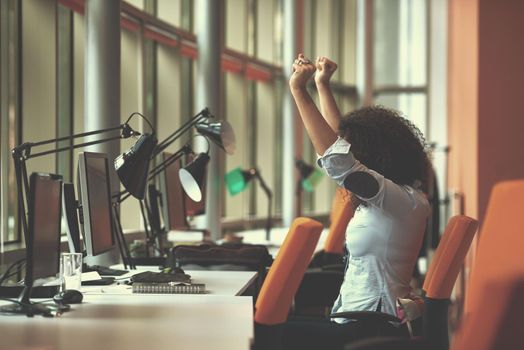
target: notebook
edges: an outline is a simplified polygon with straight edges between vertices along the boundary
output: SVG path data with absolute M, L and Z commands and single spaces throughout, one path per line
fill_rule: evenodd
M 131 282 L 136 283 L 168 283 L 172 282 L 190 284 L 191 282 L 191 276 L 187 274 L 183 273 L 167 273 L 144 271 L 146 272 L 137 273 L 131 277 Z
M 206 293 L 205 284 L 201 284 L 181 283 L 177 282 L 159 283 L 152 283 L 134 282 L 132 285 L 132 292 L 135 293 L 158 294 L 202 294 Z

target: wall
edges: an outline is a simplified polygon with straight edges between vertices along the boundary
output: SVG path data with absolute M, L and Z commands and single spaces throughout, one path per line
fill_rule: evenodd
M 449 187 L 465 194 L 464 214 L 477 218 L 478 214 L 478 66 L 478 0 L 451 0 L 449 8 L 449 36 L 448 79 L 448 134 L 450 147 L 449 180 Z
M 524 178 L 524 162 L 520 154 L 524 148 L 524 108 L 522 104 L 524 97 L 524 41 L 521 36 L 524 31 L 524 2 L 519 0 L 508 0 L 496 1 L 482 0 L 479 13 L 479 36 L 481 40 L 479 44 L 479 127 L 479 193 L 479 214 L 483 217 L 488 201 L 491 187 L 496 183 L 507 179 Z
M 524 124 L 521 102 L 524 95 L 524 44 L 520 33 L 524 32 L 524 23 L 522 15 L 524 11 L 524 2 L 516 0 L 450 0 L 449 5 L 448 106 L 448 133 L 451 150 L 449 167 L 450 187 L 463 194 L 462 212 L 482 221 L 493 185 L 504 180 L 524 177 L 524 164 L 518 152 L 524 148 L 524 139 L 522 135 Z M 460 281 L 467 281 L 470 269 L 474 262 L 477 235 L 468 254 Z M 464 285 L 458 284 L 457 297 L 464 293 Z
M 522 18 L 524 11 L 524 2 L 515 0 L 503 0 L 494 2 L 487 0 L 451 0 L 450 5 L 450 15 L 449 28 L 448 110 L 449 134 L 451 148 L 450 159 L 450 186 L 464 193 L 464 213 L 482 219 L 486 208 L 491 188 L 495 183 L 508 179 L 524 177 L 524 163 L 515 157 L 524 147 L 524 139 L 521 135 L 524 128 L 523 108 L 520 103 L 524 94 L 524 70 L 521 65 L 524 60 L 524 43 L 519 36 L 524 30 Z

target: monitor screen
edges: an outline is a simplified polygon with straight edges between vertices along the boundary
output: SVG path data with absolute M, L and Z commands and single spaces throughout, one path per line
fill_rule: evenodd
M 61 206 L 62 180 L 61 176 L 57 175 L 38 173 L 33 173 L 30 178 L 29 211 L 29 239 L 27 247 L 32 267 L 32 280 L 56 276 L 59 271 L 60 237 L 61 233 Z
M 205 214 L 206 196 L 206 181 L 204 180 L 201 190 L 202 192 L 202 198 L 200 202 L 193 201 L 184 191 L 184 197 L 186 212 L 186 216 L 195 216 Z M 195 156 L 192 154 L 188 154 L 186 157 L 186 165 L 193 161 Z M 204 178 L 205 180 L 207 173 L 207 167 L 206 169 L 206 174 Z
M 66 231 L 68 240 L 69 251 L 73 253 L 82 253 L 83 249 L 80 237 L 77 209 L 78 211 L 78 204 L 76 200 L 74 185 L 71 183 L 63 183 L 62 200 L 62 206 L 63 216 L 65 220 Z
M 188 228 L 185 212 L 184 195 L 182 187 L 179 178 L 180 160 L 177 160 L 166 167 L 165 171 L 163 172 L 162 181 L 165 190 L 163 192 L 166 199 L 163 206 L 164 214 L 164 220 L 167 224 L 167 227 L 171 230 L 179 230 Z M 164 163 L 172 154 L 164 152 L 163 156 Z
M 148 191 L 147 200 L 149 211 L 148 209 L 149 218 L 149 222 L 154 232 L 162 232 L 162 220 L 160 210 L 160 199 L 161 193 L 159 192 L 154 184 L 148 184 Z
M 83 229 L 83 236 L 85 240 L 87 253 L 90 256 L 95 256 L 112 249 L 115 244 L 112 221 L 109 170 L 107 157 L 104 153 L 82 152 L 79 157 L 79 164 L 78 175 L 80 188 L 79 195 L 79 199 L 83 217 L 83 221 L 81 226 Z

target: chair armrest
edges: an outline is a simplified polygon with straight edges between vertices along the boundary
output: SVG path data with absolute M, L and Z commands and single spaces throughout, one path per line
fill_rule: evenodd
M 395 322 L 401 323 L 401 320 L 395 316 L 386 313 L 369 311 L 352 311 L 348 312 L 343 312 L 333 313 L 329 316 L 332 318 L 341 318 L 352 319 L 363 322 L 378 322 L 382 321 Z

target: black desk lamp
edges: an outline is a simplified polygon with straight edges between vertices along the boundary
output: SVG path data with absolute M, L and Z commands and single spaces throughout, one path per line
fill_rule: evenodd
M 235 150 L 235 135 L 233 129 L 227 121 L 223 120 L 212 122 L 209 120 L 215 118 L 206 107 L 166 138 L 158 144 L 153 153 L 152 157 L 157 156 L 185 133 L 195 126 L 199 134 L 207 137 L 211 141 L 224 150 L 228 154 L 233 154 Z
M 297 201 L 296 199 L 296 212 L 300 215 L 302 211 L 302 195 L 304 191 L 311 193 L 323 177 L 322 171 L 317 168 L 313 165 L 307 164 L 301 159 L 295 159 L 295 165 L 299 172 L 300 176 L 297 181 L 296 190 Z
M 132 113 L 124 123 L 119 126 L 42 141 L 34 143 L 30 142 L 24 143 L 12 149 L 12 155 L 14 164 L 17 187 L 17 193 L 20 216 L 24 238 L 28 241 L 30 240 L 28 228 L 28 215 L 27 210 L 28 206 L 27 199 L 29 191 L 29 183 L 27 173 L 26 161 L 30 159 L 65 151 L 107 142 L 114 140 L 127 138 L 140 135 L 140 133 L 132 129 L 128 124 L 132 117 L 136 115 L 140 116 L 145 119 L 153 131 L 153 134 L 147 134 L 141 135 L 139 139 L 132 149 L 115 159 L 115 168 L 120 178 L 124 180 L 123 184 L 132 194 L 138 198 L 143 198 L 145 194 L 145 183 L 139 180 L 146 175 L 147 177 L 150 155 L 157 143 L 153 127 L 147 119 L 139 113 Z M 102 139 L 53 149 L 36 153 L 32 153 L 33 149 L 40 146 L 47 145 L 67 140 L 73 140 L 89 136 L 112 132 L 119 130 L 119 134 Z M 23 303 L 30 304 L 30 299 L 32 284 L 30 281 L 26 281 L 23 290 L 18 299 L 19 303 Z M 130 169 L 129 164 L 135 164 L 136 168 Z M 132 172 L 136 173 L 132 176 L 128 175 Z M 147 161 L 143 161 L 144 157 Z M 38 313 L 38 309 L 34 310 Z
M 202 190 L 206 166 L 209 161 L 209 140 L 221 148 L 228 154 L 232 154 L 235 149 L 235 135 L 233 129 L 227 121 L 221 120 L 211 122 L 210 119 L 214 118 L 207 107 L 200 112 L 185 123 L 157 145 L 152 154 L 151 159 L 158 155 L 194 126 L 200 136 L 204 137 L 208 143 L 208 149 L 205 153 L 201 153 L 189 164 L 185 167 L 181 169 L 179 175 L 182 187 L 188 196 L 193 200 L 199 202 L 202 198 Z M 153 230 L 153 227 L 147 223 L 153 221 L 146 216 L 152 217 L 150 209 L 146 201 L 140 200 L 140 207 L 146 235 L 146 257 L 149 257 L 149 246 L 155 244 L 155 239 L 164 232 L 150 232 L 149 227 Z M 147 179 L 146 183 L 152 180 L 174 162 L 184 155 L 193 152 L 190 146 L 187 144 L 180 149 L 163 162 L 151 170 Z M 126 249 L 126 253 L 129 259 L 123 258 L 125 267 L 127 268 L 126 260 L 129 261 L 130 268 L 135 268 L 127 248 L 123 234 L 121 223 L 116 214 L 119 204 L 129 197 L 128 191 L 124 191 L 113 197 L 115 200 L 113 207 L 117 225 L 117 229 Z
M 201 153 L 196 157 L 194 161 L 181 170 L 185 170 L 187 174 L 182 182 L 182 186 L 191 186 L 191 190 L 201 197 L 201 187 L 203 179 L 199 174 L 204 174 L 206 165 L 209 160 L 207 153 Z M 132 260 L 126 244 L 121 223 L 118 215 L 118 208 L 122 202 L 131 196 L 130 192 L 126 190 L 114 195 L 113 196 L 113 214 L 116 223 L 117 235 L 121 240 L 121 244 L 126 247 L 125 254 L 122 258 L 126 269 L 128 264 L 133 269 L 137 267 Z M 186 144 L 163 162 L 150 170 L 144 182 L 146 184 L 151 181 L 173 163 L 185 155 L 194 153 L 191 146 Z M 146 237 L 146 257 L 150 259 L 149 252 L 149 247 L 152 246 L 154 247 L 156 238 L 162 233 L 158 232 L 150 232 L 149 225 L 150 220 L 147 216 L 151 217 L 149 206 L 144 200 L 139 200 L 142 217 L 144 221 L 144 225 Z
M 185 193 L 194 201 L 199 202 L 202 198 L 202 193 L 201 191 L 205 173 L 203 164 L 207 164 L 209 160 L 209 140 L 229 154 L 233 154 L 235 150 L 235 134 L 230 124 L 224 120 L 211 121 L 214 117 L 207 107 L 206 107 L 166 138 L 158 144 L 153 153 L 152 158 L 158 155 L 193 127 L 195 127 L 198 134 L 204 137 L 208 143 L 208 151 L 204 153 L 200 153 L 198 157 L 191 163 L 181 170 L 179 175 L 182 187 Z M 178 152 L 172 155 L 172 161 L 166 160 L 165 163 L 170 162 L 167 166 L 178 159 L 183 154 L 177 155 Z M 165 168 L 157 171 L 162 172 Z
M 252 168 L 247 170 L 243 170 L 239 167 L 225 174 L 225 181 L 230 194 L 235 195 L 243 191 L 247 186 L 250 181 L 256 178 L 259 182 L 262 188 L 268 199 L 268 209 L 266 223 L 266 240 L 269 241 L 270 239 L 270 232 L 272 224 L 271 220 L 272 202 L 272 192 L 265 182 L 261 176 L 260 171 L 256 168 Z
M 312 165 L 306 163 L 300 159 L 295 160 L 295 164 L 300 173 L 299 186 L 297 186 L 297 190 L 303 189 L 308 192 L 312 192 L 321 179 L 322 179 L 323 175 L 322 171 Z

